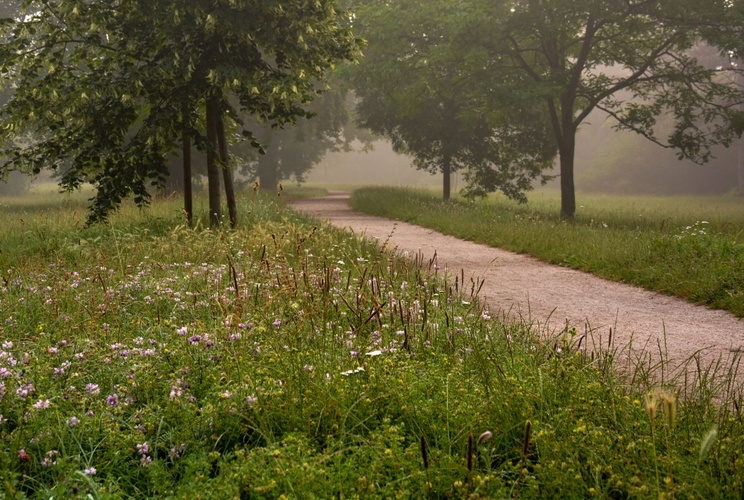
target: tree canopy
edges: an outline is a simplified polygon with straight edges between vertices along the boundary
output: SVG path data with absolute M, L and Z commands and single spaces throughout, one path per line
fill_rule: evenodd
M 138 204 L 148 203 L 149 185 L 161 186 L 167 173 L 166 155 L 186 136 L 215 157 L 218 143 L 208 128 L 224 126 L 223 117 L 239 124 L 239 111 L 279 126 L 307 115 L 304 105 L 324 89 L 325 71 L 339 61 L 356 57 L 360 44 L 348 28 L 346 19 L 332 1 L 186 0 L 26 0 L 22 17 L 5 21 L 0 56 L 0 71 L 14 94 L 3 110 L 0 123 L 6 134 L 1 153 L 7 158 L 2 169 L 38 172 L 43 168 L 64 169 L 61 185 L 71 190 L 89 181 L 98 189 L 89 220 L 101 220 L 130 193 Z M 210 216 L 216 210 L 210 196 Z M 252 138 L 251 130 L 244 130 L 245 136 Z
M 390 138 L 396 151 L 411 155 L 416 168 L 443 175 L 443 195 L 446 200 L 450 194 L 450 173 L 466 168 L 471 190 L 500 189 L 509 196 L 522 199 L 523 193 L 552 161 L 551 146 L 544 144 L 546 120 L 531 112 L 531 99 L 522 102 L 516 96 L 511 107 L 495 105 L 496 87 L 513 78 L 513 73 L 494 68 L 483 48 L 491 34 L 473 32 L 472 27 L 483 12 L 479 2 L 458 3 L 445 0 L 408 0 L 391 4 L 385 2 L 362 2 L 356 10 L 355 27 L 369 42 L 363 62 L 349 71 L 356 92 L 360 99 L 358 110 L 361 125 Z
M 511 177 L 518 172 L 536 172 L 528 167 L 545 167 L 545 152 L 557 152 L 559 159 L 563 217 L 573 217 L 575 209 L 574 163 L 576 132 L 592 110 L 600 109 L 614 119 L 618 128 L 632 130 L 661 145 L 676 149 L 680 156 L 703 162 L 709 159 L 711 146 L 729 143 L 739 133 L 737 105 L 742 95 L 714 68 L 703 67 L 689 50 L 723 25 L 730 32 L 738 22 L 727 14 L 727 0 L 628 0 L 478 0 L 459 2 L 407 0 L 395 3 L 367 2 L 357 11 L 363 33 L 370 41 L 361 72 L 369 59 L 380 62 L 358 78 L 364 123 L 393 137 L 400 149 L 428 148 L 419 163 L 431 158 L 440 166 L 446 165 L 445 154 L 431 154 L 444 138 L 453 142 L 462 131 L 469 143 L 499 146 L 501 156 L 486 148 L 464 146 L 461 167 L 468 166 L 476 184 L 489 175 Z M 455 120 L 437 118 L 448 102 L 457 102 Z M 665 129 L 657 125 L 658 116 L 672 116 L 674 125 Z M 484 167 L 473 161 L 473 152 L 479 151 L 481 158 L 491 157 Z M 491 189 L 499 184 L 481 183 Z

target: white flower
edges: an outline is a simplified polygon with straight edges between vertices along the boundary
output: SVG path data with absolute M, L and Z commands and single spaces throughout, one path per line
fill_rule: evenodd
M 374 357 L 382 354 L 384 353 L 380 350 L 374 350 L 372 351 L 368 352 L 367 351 L 366 356 Z
M 364 367 L 359 366 L 361 367 L 359 367 L 355 369 L 345 371 L 340 373 L 340 375 L 344 376 L 348 376 L 365 371 Z

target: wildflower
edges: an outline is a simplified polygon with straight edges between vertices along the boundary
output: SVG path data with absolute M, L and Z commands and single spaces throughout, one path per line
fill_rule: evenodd
M 41 410 L 42 409 L 46 409 L 50 406 L 50 401 L 47 399 L 41 400 L 40 398 L 33 406 L 37 409 Z
M 314 366 L 313 365 L 305 364 L 303 368 L 304 370 L 308 371 L 312 371 L 314 370 Z
M 137 451 L 140 455 L 145 455 L 149 453 L 149 445 L 146 441 L 145 443 L 139 444 L 136 445 Z
M 30 455 L 24 450 L 26 449 L 20 449 L 18 453 L 18 457 L 19 461 L 24 462 L 29 462 L 31 459 Z
M 181 327 L 176 330 L 177 334 L 181 336 L 185 336 L 186 335 L 188 330 L 186 326 L 182 326 L 184 327 Z
M 175 385 L 171 387 L 170 398 L 170 399 L 174 399 L 180 397 L 182 393 L 182 391 L 181 387 Z
M 254 395 L 256 394 L 253 394 L 247 397 L 247 403 L 250 405 L 252 405 L 258 401 L 258 398 Z
M 73 428 L 79 424 L 80 422 L 78 418 L 74 416 L 73 416 L 68 419 L 67 418 L 67 423 L 68 427 Z
M 4 367 L 0 367 L 0 378 L 6 378 L 10 376 L 11 374 L 10 370 Z
M 194 335 L 188 339 L 191 344 L 193 345 L 198 344 L 201 339 L 201 336 L 199 335 Z
M 90 395 L 96 395 L 100 393 L 100 389 L 98 385 L 93 383 L 89 383 L 87 384 L 86 385 L 86 392 Z
M 83 474 L 88 477 L 96 475 L 97 471 L 95 467 L 90 467 L 83 470 Z
M 114 407 L 118 405 L 119 399 L 117 394 L 112 394 L 108 396 L 107 396 L 106 400 L 107 404 Z
M 374 350 L 366 353 L 366 356 L 374 357 L 382 354 L 382 351 L 378 349 L 379 350 Z
M 185 443 L 181 443 L 181 444 L 178 448 L 174 447 L 170 449 L 169 454 L 171 459 L 180 458 L 185 450 Z
M 24 399 L 30 394 L 34 391 L 34 387 L 32 384 L 28 383 L 22 386 L 17 388 L 16 393 L 19 398 Z
M 51 450 L 47 452 L 45 457 L 40 464 L 44 467 L 49 467 L 56 464 L 56 460 L 54 460 L 59 451 L 55 450 Z
M 0 416 L 0 425 L 3 425 L 7 420 L 1 413 Z
M 479 446 L 488 441 L 492 437 L 492 433 L 489 431 L 484 431 L 479 437 L 477 441 L 477 445 Z
M 348 376 L 365 371 L 364 367 L 361 366 L 357 368 L 345 371 L 340 373 L 343 376 Z
M 281 319 L 278 319 L 278 318 L 274 320 L 273 325 L 274 327 L 278 328 L 280 327 L 282 323 Z

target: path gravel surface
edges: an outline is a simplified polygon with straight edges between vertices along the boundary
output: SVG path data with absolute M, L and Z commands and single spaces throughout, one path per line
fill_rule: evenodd
M 735 362 L 744 350 L 744 321 L 727 312 L 695 305 L 680 299 L 651 292 L 625 284 L 608 281 L 586 273 L 545 263 L 531 257 L 455 238 L 415 225 L 372 216 L 352 211 L 348 204 L 349 192 L 332 192 L 326 197 L 294 201 L 294 208 L 366 237 L 413 256 L 420 252 L 427 263 L 436 255 L 438 265 L 451 274 L 464 274 L 466 281 L 484 281 L 479 297 L 485 301 L 492 315 L 520 316 L 547 334 L 558 334 L 568 324 L 576 328 L 579 335 L 588 333 L 584 346 L 609 344 L 611 329 L 613 345 L 627 353 L 628 362 L 647 356 L 657 359 L 660 349 L 665 351 L 672 370 L 697 353 L 705 365 L 720 358 L 726 363 Z

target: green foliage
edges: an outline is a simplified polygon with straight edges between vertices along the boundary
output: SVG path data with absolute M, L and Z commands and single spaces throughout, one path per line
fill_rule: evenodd
M 463 200 L 443 205 L 430 193 L 411 190 L 372 188 L 356 191 L 352 199 L 355 209 L 381 216 L 408 221 L 463 238 L 535 256 L 549 262 L 587 271 L 603 277 L 682 297 L 697 303 L 728 310 L 744 318 L 744 220 L 742 216 L 742 200 L 737 197 L 685 198 L 621 197 L 585 195 L 585 205 L 581 206 L 573 223 L 559 220 L 555 212 L 559 202 L 555 196 L 535 197 L 528 205 L 518 206 L 498 198 L 476 203 Z
M 509 92 L 510 106 L 502 106 L 496 98 L 502 86 L 509 85 L 514 72 L 500 66 L 494 59 L 494 46 L 501 44 L 497 26 L 483 27 L 483 19 L 490 19 L 497 25 L 503 7 L 502 2 L 467 2 L 407 0 L 403 2 L 358 2 L 354 27 L 369 41 L 364 60 L 346 72 L 361 102 L 357 106 L 360 124 L 391 139 L 395 151 L 412 156 L 414 165 L 420 169 L 444 175 L 444 198 L 449 197 L 449 174 L 463 169 L 477 192 L 500 190 L 512 197 L 522 200 L 533 179 L 541 177 L 541 171 L 551 166 L 555 151 L 549 140 L 547 120 L 535 113 L 534 96 L 518 92 Z
M 457 277 L 442 275 L 434 263 L 408 262 L 360 238 L 304 218 L 284 208 L 275 196 L 251 196 L 241 202 L 251 217 L 251 231 L 220 232 L 185 227 L 174 203 L 156 202 L 147 214 L 126 206 L 106 225 L 79 229 L 81 221 L 64 206 L 23 213 L 2 208 L 1 222 L 18 236 L 2 242 L 0 377 L 0 490 L 5 497 L 132 497 L 275 498 L 389 497 L 526 498 L 598 496 L 657 498 L 661 495 L 741 497 L 743 484 L 741 392 L 729 372 L 700 372 L 696 382 L 653 391 L 653 371 L 638 373 L 632 386 L 612 366 L 621 353 L 601 348 L 592 354 L 577 348 L 577 334 L 570 330 L 546 341 L 526 324 L 510 324 L 493 317 L 464 292 Z M 659 400 L 654 419 L 649 417 L 648 402 Z M 668 418 L 668 401 L 675 402 L 676 419 Z M 20 259 L 15 246 L 32 249 Z M 42 232 L 18 230 L 45 225 Z M 52 239 L 49 252 L 38 242 Z
M 367 56 L 354 74 L 363 124 L 392 138 L 398 150 L 414 155 L 417 167 L 438 171 L 463 169 L 475 195 L 496 191 L 524 200 L 523 192 L 558 153 L 563 201 L 560 213 L 570 219 L 576 212 L 574 168 L 577 131 L 594 109 L 609 115 L 617 128 L 630 130 L 674 150 L 679 156 L 701 162 L 709 161 L 714 145 L 728 145 L 741 133 L 740 89 L 731 84 L 730 74 L 741 70 L 732 65 L 727 73 L 702 65 L 690 51 L 713 32 L 728 33 L 727 43 L 740 38 L 740 16 L 733 15 L 733 2 L 692 0 L 620 2 L 613 0 L 582 0 L 435 2 L 408 0 L 404 2 L 359 2 L 358 27 L 370 41 Z M 670 116 L 671 125 L 664 131 L 657 120 Z
M 274 2 L 236 1 L 198 2 L 179 0 L 105 2 L 28 0 L 23 3 L 25 16 L 4 25 L 0 72 L 14 92 L 2 115 L 2 127 L 7 133 L 3 154 L 7 159 L 2 169 L 35 172 L 48 168 L 63 171 L 61 186 L 73 190 L 90 181 L 97 189 L 90 220 L 103 220 L 130 193 L 139 206 L 150 200 L 149 185 L 162 186 L 167 170 L 163 160 L 185 133 L 202 149 L 207 148 L 200 112 L 208 98 L 219 104 L 221 111 L 236 117 L 239 110 L 262 120 L 281 125 L 308 114 L 303 106 L 322 88 L 326 70 L 339 60 L 355 58 L 359 46 L 332 2 Z

